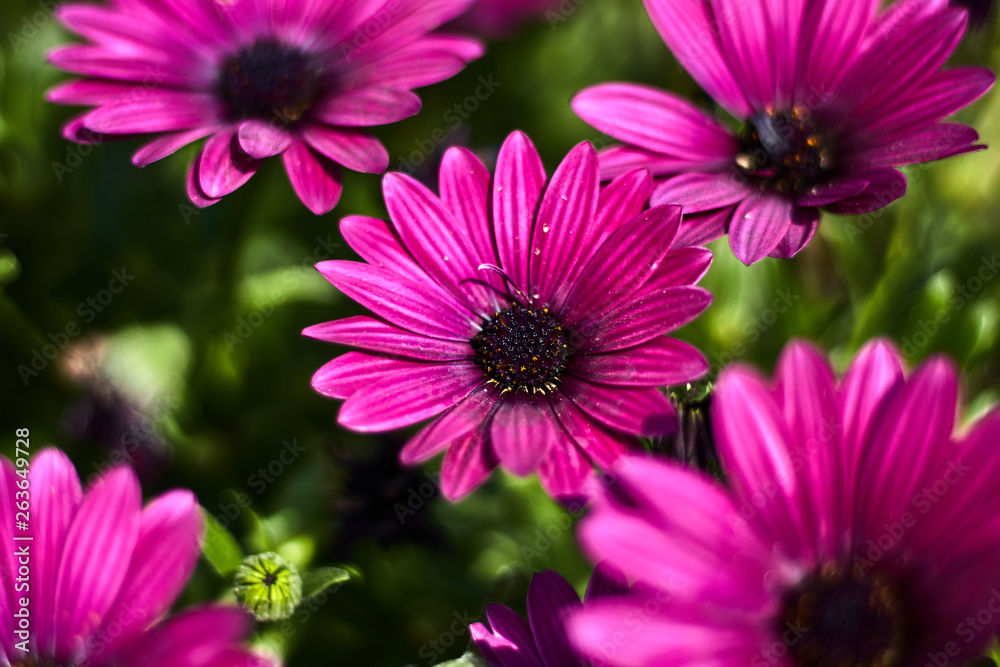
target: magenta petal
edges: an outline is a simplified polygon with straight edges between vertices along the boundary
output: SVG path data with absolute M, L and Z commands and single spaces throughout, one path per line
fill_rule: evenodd
M 875 461 L 897 461 L 897 465 L 885 468 L 875 465 L 866 465 L 858 482 L 858 526 L 864 535 L 879 535 L 884 522 L 899 520 L 898 499 L 911 499 L 919 489 L 935 482 L 955 454 L 949 450 L 950 440 L 955 424 L 958 399 L 958 374 L 953 364 L 940 358 L 935 358 L 921 365 L 904 386 L 891 393 L 875 417 L 869 439 L 863 446 L 866 456 Z
M 624 596 L 629 592 L 628 580 L 625 574 L 618 568 L 605 561 L 600 561 L 595 567 L 584 596 L 585 603 L 600 598 Z
M 594 418 L 612 428 L 632 435 L 643 436 L 660 436 L 676 432 L 678 423 L 676 413 L 670 401 L 655 388 L 610 387 L 594 384 L 567 376 L 563 384 L 563 391 L 579 408 Z
M 602 245 L 580 273 L 579 277 L 566 299 L 564 323 L 569 326 L 585 321 L 638 291 L 656 271 L 666 255 L 675 236 L 680 222 L 680 206 L 666 206 L 652 208 L 637 216 L 619 229 Z M 617 271 L 608 271 L 611 266 L 616 267 Z
M 155 139 L 136 151 L 132 158 L 133 164 L 138 167 L 144 167 L 172 154 L 191 143 L 208 135 L 215 133 L 220 129 L 216 126 L 207 126 L 192 130 L 171 134 Z
M 736 208 L 729 231 L 730 245 L 735 256 L 748 267 L 770 254 L 786 235 L 793 218 L 794 206 L 791 201 L 780 196 L 770 195 L 759 195 L 746 199 Z
M 530 249 L 536 209 L 546 178 L 543 166 L 536 150 L 528 137 L 520 132 L 514 132 L 505 140 L 498 157 L 493 187 L 493 219 L 496 242 L 501 266 L 517 286 L 527 286 Z
M 766 529 L 774 541 L 782 545 L 789 557 L 810 559 L 816 547 L 811 517 L 803 498 L 804 494 L 793 466 L 792 453 L 793 440 L 781 413 L 763 379 L 741 367 L 729 367 L 719 377 L 712 412 L 712 425 L 720 455 L 725 462 L 731 483 L 738 496 L 758 506 L 761 493 L 772 499 L 761 507 L 752 520 Z
M 262 159 L 274 156 L 285 151 L 292 142 L 292 137 L 286 129 L 277 127 L 273 124 L 257 120 L 247 120 L 240 124 L 237 133 L 238 142 L 244 152 L 254 159 Z
M 415 364 L 404 373 L 394 374 L 369 384 L 364 391 L 356 393 L 349 397 L 342 406 L 338 420 L 344 426 L 362 432 L 374 432 L 394 429 L 410 425 L 439 414 L 473 392 L 484 382 L 481 369 L 473 363 L 453 363 L 449 364 Z
M 74 655 L 101 625 L 107 612 L 116 598 L 125 579 L 139 534 L 141 518 L 141 497 L 138 480 L 131 468 L 119 467 L 101 477 L 87 493 L 67 533 L 64 544 L 64 557 L 60 564 L 55 596 L 56 624 L 56 655 Z
M 197 207 L 204 208 L 221 201 L 221 198 L 211 198 L 207 197 L 200 187 L 200 164 L 201 158 L 200 153 L 195 159 L 188 172 L 186 183 L 186 191 L 189 198 Z
M 582 355 L 574 359 L 573 372 L 594 382 L 619 386 L 667 386 L 688 382 L 703 376 L 708 370 L 708 364 L 704 356 L 691 345 L 675 339 L 663 337 L 639 346 L 618 352 L 606 354 Z
M 663 335 L 693 320 L 706 309 L 712 300 L 712 294 L 700 288 L 670 286 L 664 288 L 647 284 L 640 292 L 617 307 L 600 314 L 595 320 L 579 328 L 582 340 L 579 346 L 580 351 L 591 353 L 605 353 L 636 346 Z
M 849 66 L 862 47 L 863 39 L 879 6 L 879 0 L 856 0 L 852 2 L 844 2 L 840 0 L 818 0 L 810 4 L 803 22 L 798 59 L 802 71 L 799 77 L 798 99 L 809 99 L 810 95 L 832 90 L 837 80 L 850 70 Z
M 426 286 L 432 292 L 441 292 L 441 288 L 415 261 L 403 244 L 397 232 L 389 222 L 365 216 L 352 215 L 344 218 L 340 224 L 341 233 L 349 246 L 371 265 L 382 268 Z
M 356 352 L 349 352 L 329 362 L 320 368 L 313 376 L 311 385 L 319 393 L 328 397 L 341 399 L 349 397 L 377 381 L 396 374 L 424 368 L 425 364 L 414 361 L 407 361 Z
M 725 128 L 703 111 L 683 99 L 651 87 L 621 83 L 609 83 L 590 87 L 579 93 L 572 101 L 573 110 L 586 122 L 607 135 L 631 145 L 660 155 L 674 157 L 704 165 L 723 165 L 731 163 L 738 150 L 736 138 Z
M 599 196 L 595 222 L 593 226 L 597 232 L 592 239 L 596 248 L 602 245 L 617 229 L 640 213 L 648 202 L 653 186 L 652 177 L 647 169 L 634 169 L 619 176 L 603 188 Z
M 577 659 L 570 645 L 564 623 L 566 616 L 582 606 L 579 597 L 566 580 L 552 570 L 534 574 L 529 585 L 527 600 L 527 613 L 533 636 L 537 637 L 536 646 L 544 664 L 549 665 L 576 665 Z
M 513 656 L 503 656 L 505 661 L 500 664 L 529 664 L 543 667 L 544 663 L 541 662 L 536 650 L 536 645 L 529 622 L 504 605 L 496 604 L 488 604 L 486 610 L 487 618 L 494 634 L 516 647 L 518 653 L 517 660 L 512 660 Z
M 533 644 L 518 644 L 502 636 L 490 633 L 482 623 L 474 623 L 469 626 L 470 634 L 478 649 L 491 667 L 545 667 L 537 656 Z M 502 605 L 489 605 L 491 606 L 502 607 Z
M 850 175 L 827 183 L 815 186 L 797 197 L 795 202 L 798 207 L 815 207 L 824 206 L 845 199 L 855 197 L 868 187 L 869 181 L 862 176 Z
M 891 143 L 867 147 L 849 157 L 850 163 L 870 167 L 881 167 L 898 166 L 930 161 L 977 149 L 973 145 L 980 137 L 974 129 L 963 125 L 950 123 L 936 123 L 930 127 L 924 128 L 900 138 Z
M 323 155 L 349 169 L 365 173 L 382 173 L 389 166 L 390 158 L 385 148 L 376 138 L 362 131 L 346 129 L 336 129 L 315 125 L 308 125 L 302 131 L 302 136 L 306 143 Z
M 628 450 L 630 445 L 636 445 L 636 438 L 605 427 L 580 409 L 561 392 L 552 397 L 552 407 L 563 429 L 576 444 L 596 465 L 605 470 L 612 470 Z
M 229 664 L 225 660 L 234 658 L 232 646 L 240 642 L 250 629 L 250 618 L 237 607 L 216 606 L 192 609 L 172 617 L 142 635 L 141 640 L 131 642 L 115 656 L 116 660 L 110 664 L 137 665 L 188 665 L 194 667 L 214 667 L 218 664 Z M 251 663 L 255 667 L 261 667 L 262 661 L 258 657 Z
M 897 170 L 889 168 L 882 168 L 861 173 L 857 175 L 866 179 L 869 183 L 865 190 L 857 196 L 837 201 L 824 207 L 828 211 L 844 215 L 855 215 L 867 213 L 888 205 L 905 194 L 907 186 L 907 182 L 905 176 Z
M 453 361 L 469 357 L 472 352 L 467 343 L 433 338 L 410 332 L 367 316 L 355 316 L 339 320 L 311 326 L 302 331 L 303 335 L 328 342 L 352 346 L 379 353 L 403 356 L 421 360 L 436 361 Z
M 107 636 L 113 636 L 116 644 L 141 631 L 167 611 L 186 585 L 194 570 L 201 551 L 204 527 L 200 508 L 193 494 L 188 491 L 177 490 L 166 493 L 150 503 L 142 512 L 139 536 L 128 572 L 116 602 L 108 612 L 104 625 Z M 88 656 L 92 659 L 97 657 L 92 650 Z
M 161 90 L 148 91 L 148 95 L 139 100 L 108 104 L 97 108 L 87 115 L 86 126 L 92 131 L 110 134 L 134 134 L 186 130 L 203 126 L 215 125 L 218 121 L 214 110 L 215 100 L 207 94 Z
M 488 260 L 479 255 L 465 231 L 455 217 L 433 193 L 414 179 L 404 174 L 390 173 L 383 178 L 384 197 L 391 219 L 405 246 L 428 274 L 452 292 L 455 298 L 467 303 L 481 315 L 493 314 L 495 301 L 492 290 L 474 282 L 481 274 L 478 267 Z
M 421 107 L 420 97 L 408 90 L 397 90 L 381 87 L 367 87 L 344 93 L 338 93 L 328 100 L 316 106 L 313 111 L 318 119 L 327 124 L 342 127 L 364 127 L 394 123 L 417 114 Z
M 480 43 L 472 39 L 450 35 L 436 34 L 426 36 L 417 42 L 404 46 L 380 58 L 371 68 L 370 80 L 384 86 L 393 88 L 410 89 L 423 87 L 448 79 L 461 71 L 468 61 L 480 58 L 485 50 Z
M 208 139 L 199 160 L 198 183 L 200 191 L 209 199 L 217 199 L 231 193 L 247 182 L 256 172 L 260 162 L 243 153 L 233 130 L 227 130 L 216 134 Z
M 547 453 L 538 464 L 537 474 L 543 488 L 550 496 L 571 508 L 580 507 L 588 495 L 593 481 L 593 464 L 581 451 L 577 445 L 567 440 L 549 448 Z
M 74 466 L 67 456 L 57 449 L 45 449 L 37 455 L 31 465 L 29 494 L 33 501 L 32 512 L 34 516 L 31 523 L 34 541 L 37 546 L 33 557 L 31 583 L 31 612 L 34 628 L 34 649 L 48 655 L 54 654 L 55 628 L 55 600 L 58 568 L 63 552 L 63 547 L 72 520 L 83 500 L 83 493 Z
M 518 476 L 526 476 L 535 469 L 550 447 L 558 445 L 562 435 L 557 421 L 545 397 L 516 395 L 506 399 L 498 406 L 490 428 L 491 445 L 499 460 L 505 467 Z
M 530 270 L 532 291 L 540 302 L 558 307 L 569 288 L 597 247 L 593 242 L 595 221 L 599 191 L 597 159 L 595 151 L 589 143 L 585 142 L 575 147 L 565 158 L 551 178 L 540 205 L 531 246 Z
M 818 228 L 820 215 L 817 208 L 796 208 L 793 214 L 793 220 L 785 236 L 771 252 L 768 256 L 784 259 L 792 258 L 809 243 Z
M 477 429 L 450 445 L 442 462 L 440 483 L 441 492 L 448 500 L 457 501 L 472 491 L 488 478 L 493 469 L 497 466 L 496 458 L 485 442 L 485 429 Z
M 15 638 L 13 618 L 15 598 L 15 573 L 19 569 L 14 550 L 14 521 L 16 509 L 15 504 L 17 500 L 15 495 L 20 489 L 15 485 L 22 479 L 16 475 L 14 464 L 5 457 L 0 457 L 0 523 L 0 543 L 5 547 L 0 555 L 0 611 L 3 615 L 0 619 L 0 647 L 3 651 L 3 658 L 15 655 L 13 646 Z M 61 555 L 60 550 L 55 550 L 57 560 Z
M 730 173 L 723 172 L 714 174 L 683 174 L 666 180 L 658 185 L 652 195 L 651 200 L 652 205 L 677 204 L 683 206 L 685 217 L 689 214 L 721 208 L 734 204 L 749 196 L 754 191 L 745 183 L 740 182 Z
M 452 147 L 445 152 L 440 170 L 440 199 L 466 230 L 477 255 L 486 263 L 498 265 L 488 213 L 489 201 L 489 189 L 491 177 L 487 169 L 477 157 L 467 149 L 459 147 Z
M 286 172 L 295 192 L 310 211 L 317 215 L 322 215 L 333 209 L 339 201 L 342 190 L 342 173 L 339 165 L 312 150 L 302 142 L 295 140 L 290 143 L 281 155 Z
M 719 38 L 721 49 L 726 58 L 733 76 L 740 84 L 752 108 L 756 111 L 761 111 L 775 101 L 777 93 L 776 75 L 779 65 L 787 64 L 787 58 L 778 63 L 777 45 L 784 35 L 777 34 L 769 16 L 767 1 L 745 2 L 741 0 L 712 0 L 711 4 L 714 16 L 726 18 L 718 21 Z
M 732 206 L 717 210 L 684 216 L 679 230 L 674 242 L 674 247 L 689 246 L 702 246 L 724 235 L 728 229 L 737 206 Z
M 336 287 L 348 296 L 390 322 L 413 332 L 429 336 L 460 341 L 469 341 L 475 334 L 475 328 L 470 313 L 443 291 L 431 291 L 427 286 L 378 267 L 358 262 L 332 260 L 317 264 L 316 268 Z
M 721 50 L 717 31 L 718 19 L 713 16 L 707 0 L 644 0 L 645 7 L 654 25 L 675 57 L 705 91 L 736 117 L 746 118 L 752 115 L 751 107 L 731 71 Z
M 650 296 L 646 294 L 652 290 L 666 290 L 681 286 L 693 285 L 701 280 L 707 272 L 713 259 L 712 252 L 704 248 L 690 248 L 683 247 L 670 250 L 662 261 L 652 277 L 636 297 Z
M 406 443 L 400 452 L 399 459 L 403 465 L 414 465 L 427 460 L 446 448 L 457 439 L 482 426 L 491 413 L 496 401 L 492 391 L 487 386 L 471 393 L 423 429 Z

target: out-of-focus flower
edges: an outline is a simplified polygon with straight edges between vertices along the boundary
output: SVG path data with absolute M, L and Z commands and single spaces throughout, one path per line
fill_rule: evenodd
M 566 618 L 573 611 L 582 607 L 579 597 L 570 584 L 559 574 L 551 570 L 533 574 L 527 594 L 527 621 L 507 606 L 499 604 L 488 604 L 486 611 L 488 625 L 474 622 L 469 628 L 471 636 L 490 667 L 569 667 L 587 664 L 585 658 L 571 646 L 565 625 Z M 621 572 L 599 565 L 593 573 L 584 598 L 586 605 L 595 599 L 623 596 L 627 593 L 628 587 Z
M 707 370 L 707 361 L 694 347 L 663 335 L 695 318 L 712 300 L 708 291 L 693 286 L 709 267 L 711 253 L 699 248 L 670 249 L 680 218 L 680 207 L 666 206 L 644 210 L 652 180 L 643 169 L 628 173 L 600 192 L 596 153 L 588 143 L 580 144 L 565 159 L 548 184 L 538 153 L 525 134 L 513 133 L 501 149 L 495 177 L 468 151 L 455 147 L 446 153 L 441 171 L 440 197 L 404 174 L 388 174 L 383 188 L 392 223 L 363 217 L 347 217 L 340 226 L 345 239 L 368 263 L 329 261 L 316 266 L 334 286 L 375 313 L 379 318 L 360 316 L 309 327 L 304 335 L 376 353 L 351 352 L 330 362 L 315 374 L 312 386 L 327 396 L 346 399 L 339 416 L 340 424 L 359 431 L 387 431 L 438 417 L 405 445 L 399 457 L 404 464 L 417 464 L 445 450 L 440 489 L 447 498 L 459 499 L 484 481 L 498 462 L 520 476 L 536 470 L 549 494 L 565 499 L 582 497 L 592 473 L 591 461 L 607 470 L 638 436 L 671 434 L 678 426 L 672 405 L 656 388 L 695 379 Z
M 496 38 L 508 36 L 524 23 L 542 16 L 549 11 L 553 11 L 563 0 L 475 0 L 468 10 L 454 22 L 456 26 L 489 37 Z
M 1000 613 L 980 614 L 980 609 L 997 608 L 1000 579 L 1000 497 L 994 484 L 1000 469 L 1000 409 L 956 434 L 958 380 L 952 363 L 932 358 L 906 377 L 899 353 L 885 341 L 867 345 L 838 382 L 825 357 L 808 345 L 796 341 L 785 349 L 772 384 L 744 366 L 722 371 L 713 405 L 713 426 L 729 487 L 672 463 L 627 458 L 619 468 L 618 484 L 602 496 L 593 514 L 583 521 L 579 536 L 586 551 L 650 586 L 671 585 L 671 600 L 637 630 L 628 626 L 630 603 L 597 603 L 570 620 L 570 636 L 589 655 L 617 665 L 687 664 L 749 665 L 777 663 L 798 667 L 849 665 L 920 666 L 939 653 L 950 664 L 960 664 L 979 655 L 1000 626 Z
M 941 0 L 900 0 L 879 12 L 879 0 L 834 0 L 779 2 L 772 0 L 645 0 L 646 9 L 667 45 L 693 78 L 724 108 L 744 124 L 738 133 L 680 97 L 649 87 L 625 83 L 605 83 L 582 91 L 571 104 L 578 115 L 597 129 L 625 143 L 601 152 L 602 177 L 611 178 L 638 166 L 663 179 L 652 196 L 652 204 L 681 203 L 686 217 L 677 242 L 698 245 L 728 233 L 732 251 L 743 263 L 752 264 L 767 256 L 791 258 L 810 241 L 819 223 L 820 208 L 839 214 L 862 214 L 885 206 L 906 193 L 906 178 L 896 168 L 978 150 L 976 131 L 963 125 L 938 123 L 982 96 L 994 82 L 994 75 L 986 69 L 968 67 L 940 70 L 965 31 L 967 14 Z
M 246 183 L 264 159 L 280 154 L 294 190 L 309 209 L 319 215 L 334 208 L 341 194 L 341 166 L 365 173 L 380 173 L 388 167 L 390 157 L 380 142 L 359 128 L 396 122 L 418 113 L 422 102 L 411 90 L 447 79 L 483 53 L 475 40 L 431 32 L 466 9 L 470 0 L 341 0 L 329 2 L 263 0 L 187 1 L 128 0 L 101 5 L 76 3 L 59 7 L 57 14 L 63 24 L 86 39 L 87 44 L 62 47 L 49 54 L 52 64 L 87 78 L 62 85 L 48 93 L 52 102 L 96 107 L 67 124 L 63 135 L 77 142 L 98 142 L 105 136 L 160 134 L 132 157 L 135 166 L 146 166 L 201 138 L 209 137 L 189 172 L 188 195 L 197 206 L 208 206 Z
M 204 527 L 198 503 L 189 491 L 175 490 L 161 495 L 142 508 L 139 482 L 131 469 L 120 465 L 100 477 L 84 494 L 72 462 L 58 449 L 45 449 L 33 456 L 27 476 L 6 458 L 0 459 L 1 540 L 4 554 L 0 563 L 8 587 L 0 600 L 4 618 L 0 644 L 12 665 L 150 666 L 186 664 L 195 667 L 264 667 L 271 663 L 245 649 L 241 642 L 250 629 L 249 620 L 237 607 L 215 606 L 192 609 L 166 616 L 193 571 L 200 553 Z M 22 566 L 30 570 L 30 593 L 13 585 Z M 27 637 L 16 634 L 20 609 L 25 609 L 30 620 Z M 26 530 L 14 521 L 25 500 L 31 508 Z

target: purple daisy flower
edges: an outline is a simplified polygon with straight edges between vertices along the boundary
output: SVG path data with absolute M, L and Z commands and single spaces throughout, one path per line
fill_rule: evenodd
M 619 484 L 600 498 L 578 534 L 586 551 L 649 585 L 671 588 L 672 601 L 640 627 L 628 626 L 629 604 L 598 603 L 569 620 L 571 638 L 587 654 L 617 665 L 694 664 L 804 667 L 960 665 L 981 653 L 1000 626 L 1000 495 L 995 490 L 1000 467 L 1000 408 L 957 433 L 958 377 L 953 364 L 937 357 L 905 376 L 901 355 L 886 341 L 867 345 L 838 382 L 825 357 L 809 345 L 797 341 L 786 347 L 772 383 L 743 366 L 726 369 L 718 382 L 713 415 L 716 440 L 728 477 L 728 486 L 681 466 L 649 459 L 626 459 L 618 475 Z
M 0 562 L 4 583 L 0 601 L 0 642 L 6 664 L 104 667 L 187 665 L 194 667 L 267 667 L 270 663 L 240 645 L 251 628 L 248 619 L 237 607 L 204 607 L 166 616 L 195 568 L 201 549 L 203 518 L 196 499 L 189 491 L 175 490 L 161 495 L 142 508 L 139 482 L 131 468 L 120 466 L 103 475 L 84 493 L 73 465 L 60 450 L 46 449 L 33 456 L 27 478 L 5 458 L 0 458 L 0 538 L 4 550 Z M 27 532 L 14 530 L 16 513 L 27 498 L 30 508 Z M 29 589 L 15 584 L 24 566 L 29 570 Z M 24 631 L 21 610 L 27 609 L 28 631 Z
M 532 575 L 527 595 L 527 621 L 507 606 L 500 604 L 488 604 L 486 611 L 488 626 L 482 623 L 473 623 L 468 627 L 473 640 L 490 667 L 569 667 L 589 664 L 584 656 L 571 646 L 564 622 L 569 614 L 596 599 L 626 595 L 628 589 L 623 574 L 603 564 L 596 567 L 587 588 L 583 605 L 572 586 L 559 573 L 549 570 Z
M 365 173 L 383 173 L 390 161 L 381 142 L 359 128 L 396 122 L 418 113 L 422 102 L 411 90 L 450 78 L 483 52 L 478 41 L 430 32 L 464 11 L 470 0 L 231 0 L 115 0 L 104 5 L 67 4 L 56 12 L 61 22 L 89 43 L 58 48 L 48 56 L 55 66 L 89 78 L 69 82 L 49 92 L 49 101 L 96 107 L 66 125 L 63 136 L 83 143 L 99 141 L 104 135 L 161 134 L 136 152 L 132 162 L 140 168 L 167 156 L 191 142 L 209 137 L 189 172 L 188 193 L 195 205 L 208 206 L 246 183 L 264 159 L 281 154 L 291 184 L 303 203 L 317 215 L 334 208 L 341 194 L 341 166 Z
M 577 114 L 589 124 L 627 145 L 611 147 L 601 154 L 602 177 L 609 178 L 639 166 L 664 179 L 652 195 L 652 204 L 682 203 L 687 218 L 677 242 L 699 245 L 728 232 L 733 253 L 748 266 L 768 255 L 787 259 L 801 250 L 815 234 L 821 208 L 837 214 L 862 214 L 885 206 L 906 193 L 906 178 L 895 168 L 978 150 L 976 131 L 963 125 L 938 123 L 983 95 L 995 81 L 991 72 L 980 68 L 940 69 L 959 42 L 967 22 L 966 13 L 942 0 L 901 0 L 879 12 L 879 0 L 643 0 L 652 21 L 679 62 L 716 101 L 744 125 L 738 133 L 683 99 L 649 87 L 624 83 L 601 84 L 582 91 L 571 103 Z
M 326 341 L 359 347 L 375 354 L 351 352 L 325 365 L 313 378 L 313 387 L 325 396 L 346 399 L 338 419 L 347 428 L 369 432 L 395 429 L 438 417 L 405 445 L 399 457 L 404 464 L 420 463 L 447 449 L 441 475 L 441 490 L 450 500 L 462 497 L 484 481 L 498 462 L 522 477 L 537 469 L 546 491 L 559 498 L 583 495 L 594 464 L 607 469 L 638 437 L 670 433 L 678 428 L 674 408 L 656 387 L 685 382 L 706 372 L 708 362 L 694 347 L 663 335 L 693 319 L 711 302 L 708 291 L 693 286 L 708 269 L 712 254 L 701 248 L 670 249 L 681 218 L 679 206 L 644 208 L 653 184 L 644 169 L 627 173 L 600 192 L 596 152 L 587 142 L 575 147 L 548 182 L 536 149 L 525 135 L 514 132 L 501 148 L 494 179 L 473 153 L 459 147 L 447 150 L 440 172 L 440 197 L 404 174 L 387 174 L 382 188 L 392 222 L 350 216 L 340 223 L 344 239 L 368 262 L 328 261 L 316 266 L 337 289 L 376 313 L 309 327 L 303 334 Z

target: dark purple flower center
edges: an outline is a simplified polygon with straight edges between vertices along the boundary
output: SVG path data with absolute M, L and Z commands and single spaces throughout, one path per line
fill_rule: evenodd
M 894 667 L 902 663 L 913 644 L 914 630 L 906 601 L 889 576 L 880 571 L 864 572 L 862 567 L 831 563 L 806 578 L 785 597 L 783 614 L 778 620 L 777 635 L 779 639 L 769 649 L 772 654 L 787 654 L 797 667 Z
M 817 127 L 809 110 L 798 105 L 790 111 L 759 113 L 749 119 L 740 136 L 741 149 L 735 160 L 736 166 L 743 176 L 758 184 L 763 190 L 775 190 L 788 194 L 800 193 L 819 183 L 829 179 L 833 165 L 833 156 L 828 138 Z
M 568 332 L 550 313 L 547 308 L 536 309 L 523 306 L 515 302 L 511 307 L 496 313 L 493 317 L 484 323 L 482 329 L 470 342 L 475 354 L 475 361 L 483 370 L 489 381 L 504 391 L 515 391 L 522 390 L 532 393 L 547 393 L 555 389 L 557 382 L 564 371 L 570 353 Z
M 285 45 L 275 40 L 261 40 L 244 47 L 234 56 L 223 62 L 218 81 L 218 93 L 228 109 L 231 118 L 235 120 L 253 118 L 267 120 L 277 119 L 286 125 L 301 119 L 317 98 L 322 85 L 322 71 L 312 57 L 299 49 Z

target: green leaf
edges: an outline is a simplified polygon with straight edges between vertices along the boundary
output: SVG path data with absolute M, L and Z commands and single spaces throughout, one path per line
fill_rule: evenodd
M 308 571 L 301 574 L 302 581 L 303 599 L 310 598 L 318 594 L 330 586 L 348 581 L 352 578 L 352 573 L 344 568 L 331 566 Z
M 437 667 L 483 667 L 484 664 L 479 657 L 471 653 L 467 653 L 458 659 L 438 664 Z
M 237 541 L 219 522 L 210 512 L 202 508 L 203 515 L 205 519 L 206 529 L 205 539 L 202 552 L 207 561 L 223 576 L 227 577 L 239 567 L 244 557 L 242 550 Z

